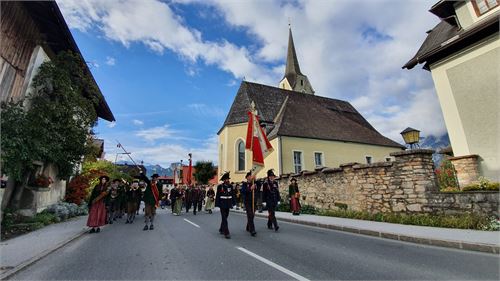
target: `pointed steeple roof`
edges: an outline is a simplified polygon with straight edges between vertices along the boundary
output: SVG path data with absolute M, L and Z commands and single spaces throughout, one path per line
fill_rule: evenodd
M 285 77 L 287 77 L 299 75 L 303 75 L 300 70 L 295 48 L 292 34 L 291 27 L 289 27 L 289 37 L 288 44 L 287 57 L 285 73 Z

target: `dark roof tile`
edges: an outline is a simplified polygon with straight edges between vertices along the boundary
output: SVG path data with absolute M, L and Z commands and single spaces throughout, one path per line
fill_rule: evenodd
M 301 93 L 244 81 L 241 85 L 222 128 L 229 125 L 245 123 L 248 121 L 247 113 L 252 100 L 255 104 L 262 122 L 273 124 L 268 129 L 270 139 L 280 136 L 285 136 L 344 141 L 403 148 L 402 145 L 385 137 L 375 130 L 356 110 L 352 105 L 345 101 Z

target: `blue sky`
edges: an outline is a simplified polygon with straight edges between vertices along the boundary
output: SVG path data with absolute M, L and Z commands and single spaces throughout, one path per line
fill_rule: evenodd
M 291 21 L 294 39 L 302 72 L 308 76 L 317 95 L 346 100 L 352 103 L 378 131 L 400 142 L 399 132 L 409 126 L 420 129 L 423 135 L 441 135 L 445 133 L 444 123 L 429 72 L 419 69 L 409 71 L 400 69 L 415 53 L 425 37 L 425 32 L 435 25 L 438 19 L 427 11 L 435 1 L 360 0 L 356 1 L 337 0 L 325 1 L 253 1 L 193 0 L 185 1 L 129 0 L 116 1 L 78 0 L 59 0 L 58 3 L 78 45 L 116 118 L 116 124 L 100 120 L 95 130 L 99 137 L 104 139 L 107 158 L 113 161 L 118 151 L 115 140 L 119 140 L 130 151 L 136 160 L 166 166 L 187 157 L 187 153 L 192 152 L 194 160 L 217 160 L 217 133 L 223 122 L 242 79 L 275 86 L 283 76 L 288 35 L 288 22 Z

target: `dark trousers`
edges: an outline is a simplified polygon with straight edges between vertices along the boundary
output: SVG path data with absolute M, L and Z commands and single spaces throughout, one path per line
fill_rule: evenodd
M 267 224 L 268 228 L 271 228 L 273 225 L 275 229 L 278 227 L 277 220 L 275 216 L 275 211 L 276 207 L 268 207 L 268 220 Z
M 228 223 L 227 219 L 229 215 L 229 208 L 220 208 L 221 218 L 222 218 L 221 223 L 219 230 L 219 232 L 223 233 L 225 235 L 229 235 Z
M 186 201 L 186 213 L 188 213 L 191 208 L 192 205 L 193 207 L 193 213 L 196 214 L 197 210 L 197 202 L 190 201 Z
M 247 218 L 247 223 L 246 230 L 250 232 L 250 233 L 254 233 L 255 231 L 254 219 L 255 213 L 254 215 L 254 210 L 252 210 L 252 204 L 250 203 L 245 202 L 245 207 Z
M 176 199 L 172 199 L 171 202 L 171 206 L 172 214 L 174 212 L 174 208 Z
M 201 212 L 203 203 L 203 201 L 199 201 L 198 204 L 198 212 Z

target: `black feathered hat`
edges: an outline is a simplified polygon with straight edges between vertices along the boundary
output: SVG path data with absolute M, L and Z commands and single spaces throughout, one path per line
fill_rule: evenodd
M 160 176 L 156 173 L 151 176 L 152 179 L 157 178 Z
M 222 181 L 231 179 L 230 178 L 230 172 L 225 172 L 220 179 Z
M 245 177 L 246 179 L 247 177 L 252 175 L 251 171 L 247 172 L 247 173 Z
M 268 177 L 273 176 L 275 176 L 273 169 L 271 169 L 267 171 L 267 175 Z
M 297 182 L 297 179 L 294 177 L 292 177 L 290 181 L 294 181 Z
M 108 183 L 110 179 L 107 175 L 103 175 L 99 177 L 99 181 L 101 181 L 104 177 Z

